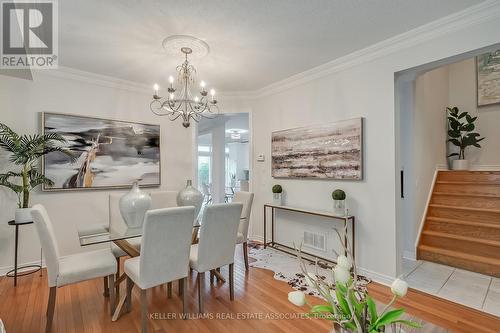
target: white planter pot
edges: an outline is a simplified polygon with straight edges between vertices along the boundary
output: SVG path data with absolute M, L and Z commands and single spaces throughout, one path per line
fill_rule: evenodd
M 15 222 L 18 223 L 22 223 L 29 222 L 33 221 L 31 213 L 32 209 L 30 208 L 17 208 L 15 212 Z
M 453 160 L 452 165 L 452 169 L 455 170 L 469 170 L 469 161 L 467 160 L 463 160 L 457 159 L 459 160 Z
M 149 194 L 142 191 L 140 189 L 137 182 L 134 182 L 133 186 L 130 192 L 129 192 L 120 198 L 119 205 L 121 214 L 126 224 L 131 228 L 138 227 L 142 226 L 146 212 L 150 209 L 151 205 L 151 198 Z
M 345 216 L 346 211 L 345 208 L 345 200 L 334 200 L 333 209 L 334 214 L 338 215 L 339 216 Z
M 282 194 L 283 193 L 273 193 L 273 205 L 281 205 L 279 206 L 283 205 Z

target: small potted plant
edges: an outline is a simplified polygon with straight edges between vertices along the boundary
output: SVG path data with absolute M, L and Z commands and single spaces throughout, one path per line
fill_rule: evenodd
M 283 190 L 281 185 L 280 185 L 277 184 L 272 187 L 273 199 L 273 204 L 276 205 L 282 205 L 282 194 Z
M 30 194 L 36 187 L 42 184 L 53 185 L 52 181 L 40 173 L 37 168 L 38 166 L 39 158 L 51 152 L 61 152 L 69 156 L 73 160 L 74 156 L 67 150 L 60 146 L 67 141 L 63 137 L 56 133 L 52 133 L 41 135 L 18 135 L 14 131 L 4 124 L 0 123 L 0 148 L 2 148 L 10 154 L 9 161 L 16 165 L 20 166 L 20 170 L 10 171 L 0 174 L 0 185 L 8 188 L 17 194 L 18 202 L 18 208 L 15 213 L 15 219 L 16 223 L 28 222 L 31 221 Z
M 453 170 L 469 170 L 469 162 L 465 157 L 465 149 L 470 146 L 481 148 L 479 142 L 485 139 L 480 137 L 480 134 L 473 132 L 475 128 L 474 122 L 476 121 L 477 117 L 471 117 L 468 112 L 459 112 L 458 107 L 449 108 L 448 106 L 447 110 L 449 114 L 447 118 L 449 126 L 448 133 L 449 139 L 446 140 L 459 148 L 459 152 L 449 154 L 448 157 L 458 156 L 458 159 L 453 160 L 452 165 Z
M 334 203 L 333 207 L 334 211 L 335 214 L 343 216 L 345 215 L 345 203 L 346 195 L 344 191 L 340 189 L 337 189 L 332 192 L 332 198 Z

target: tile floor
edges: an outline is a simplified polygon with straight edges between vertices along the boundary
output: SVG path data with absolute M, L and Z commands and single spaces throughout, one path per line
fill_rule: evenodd
M 410 287 L 474 308 L 490 313 L 500 317 L 500 279 L 493 277 L 460 269 L 425 261 L 417 261 L 404 259 L 403 262 L 403 271 L 406 279 Z

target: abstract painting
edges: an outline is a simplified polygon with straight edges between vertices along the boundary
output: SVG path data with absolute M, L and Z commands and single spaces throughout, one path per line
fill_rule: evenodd
M 42 113 L 42 128 L 44 133 L 57 133 L 64 137 L 67 141 L 63 146 L 72 152 L 76 160 L 72 162 L 67 155 L 59 152 L 53 152 L 43 158 L 43 174 L 55 182 L 53 186 L 44 186 L 43 191 L 112 188 L 123 188 L 130 187 L 135 180 L 140 179 L 139 184 L 143 186 L 160 186 L 160 126 L 146 124 L 53 113 Z
M 272 133 L 272 176 L 276 178 L 311 178 L 334 179 L 362 180 L 362 162 L 363 158 L 362 143 L 362 117 L 328 124 L 277 131 Z
M 477 68 L 477 106 L 485 106 L 500 103 L 500 50 L 496 50 L 498 51 L 482 54 L 476 58 Z

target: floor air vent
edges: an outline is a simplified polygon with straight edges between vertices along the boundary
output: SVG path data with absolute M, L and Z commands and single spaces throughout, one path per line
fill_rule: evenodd
M 304 231 L 303 238 L 303 245 L 311 248 L 319 250 L 326 251 L 326 238 L 324 234 L 319 233 L 315 233 L 307 231 Z

